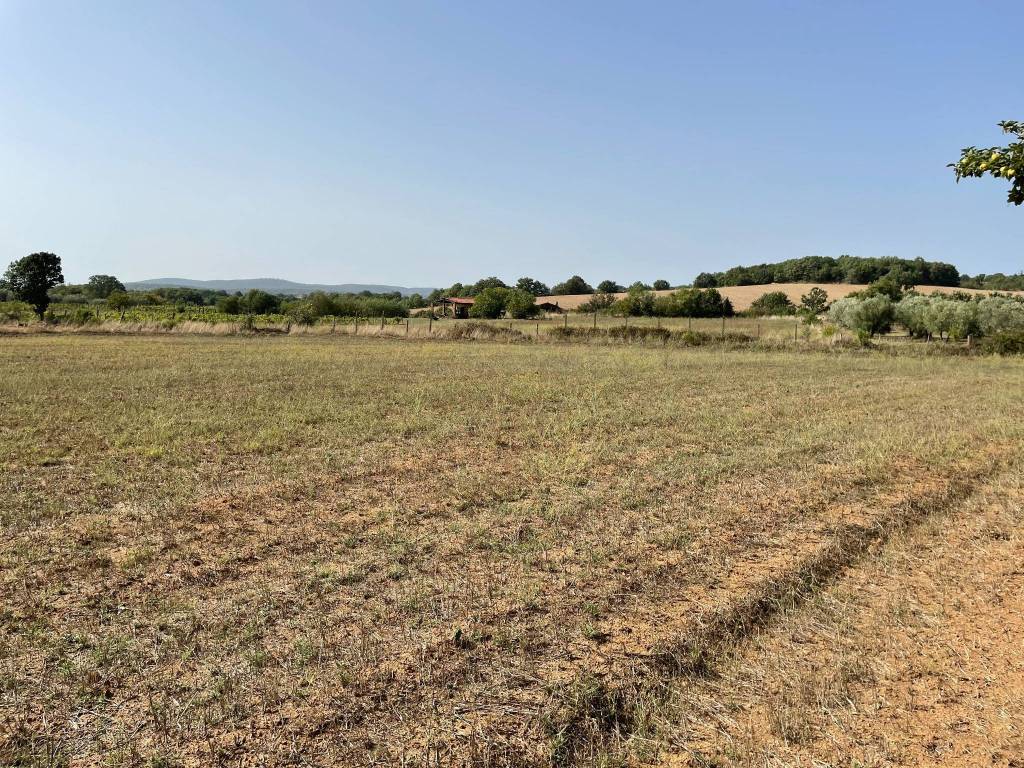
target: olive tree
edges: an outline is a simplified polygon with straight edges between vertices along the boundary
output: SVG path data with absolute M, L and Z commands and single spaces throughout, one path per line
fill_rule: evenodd
M 931 301 L 928 297 L 917 294 L 911 294 L 906 296 L 898 302 L 895 308 L 895 319 L 907 329 L 908 333 L 917 338 L 924 338 L 928 332 L 927 314 Z
M 867 298 L 849 297 L 834 301 L 830 308 L 829 317 L 832 322 L 855 331 L 864 339 L 879 334 L 887 333 L 891 329 L 895 316 L 894 304 L 888 296 L 878 295 Z
M 1020 301 L 1003 297 L 993 296 L 981 300 L 978 304 L 978 323 L 981 331 L 985 336 L 1001 332 L 1024 332 L 1024 304 Z

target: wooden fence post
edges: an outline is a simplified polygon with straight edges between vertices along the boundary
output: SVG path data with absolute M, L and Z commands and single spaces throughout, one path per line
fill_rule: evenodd
M 434 318 L 433 317 L 433 308 L 430 315 L 429 314 L 428 325 L 428 334 L 432 334 L 432 323 Z
M 798 336 L 799 322 L 795 320 L 794 325 L 794 341 L 798 341 Z
M 593 314 L 593 328 L 596 329 L 597 327 L 597 315 L 596 310 Z
M 385 322 L 385 315 L 383 311 L 382 311 L 380 323 L 380 330 L 383 331 Z
M 405 335 L 408 336 L 409 334 L 410 321 L 408 317 L 406 318 L 405 329 Z
M 724 338 L 726 331 L 726 321 L 725 316 L 723 313 L 721 320 L 721 336 Z

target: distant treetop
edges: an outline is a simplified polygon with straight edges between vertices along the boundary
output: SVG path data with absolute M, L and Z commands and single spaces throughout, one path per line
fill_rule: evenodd
M 568 295 L 589 294 L 594 293 L 594 289 L 579 275 L 575 275 L 562 283 L 556 284 L 552 289 L 552 295 Z

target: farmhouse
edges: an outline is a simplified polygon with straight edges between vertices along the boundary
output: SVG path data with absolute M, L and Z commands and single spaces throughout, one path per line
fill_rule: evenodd
M 452 312 L 452 317 L 456 319 L 464 319 L 469 317 L 469 309 L 474 303 L 474 298 L 444 297 L 439 301 L 442 316 L 447 316 L 449 306 Z

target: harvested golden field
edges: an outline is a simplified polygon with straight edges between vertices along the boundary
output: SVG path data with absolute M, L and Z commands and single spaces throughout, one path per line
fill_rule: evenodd
M 685 723 L 677 693 L 716 666 L 722 652 L 772 620 L 785 595 L 836 579 L 904 527 L 958 511 L 1020 468 L 1024 410 L 1024 363 L 1001 359 L 464 342 L 350 337 L 75 336 L 38 334 L 3 338 L 0 357 L 0 765 L 564 765 L 688 759 L 668 723 Z
M 734 309 L 739 312 L 748 309 L 755 300 L 766 293 L 778 291 L 785 292 L 793 303 L 799 304 L 801 297 L 815 287 L 823 289 L 827 294 L 830 302 L 866 288 L 866 285 L 838 283 L 834 284 L 816 283 L 778 283 L 746 286 L 730 286 L 717 289 L 720 293 L 731 301 Z M 587 302 L 593 297 L 589 294 L 545 296 L 538 298 L 538 302 L 557 303 L 562 309 L 572 310 Z M 992 291 L 976 289 L 957 288 L 945 286 L 917 286 L 916 290 L 925 295 L 935 292 L 946 294 L 961 292 L 986 296 Z M 657 295 L 670 295 L 672 290 L 652 291 Z M 614 294 L 618 298 L 625 297 L 625 293 Z M 1005 292 L 1015 295 L 1024 295 L 1019 292 Z
M 898 535 L 844 575 L 840 581 L 780 615 L 778 619 L 720 659 L 714 677 L 680 681 L 659 714 L 657 732 L 663 748 L 659 764 L 666 766 L 856 765 L 871 766 L 925 766 L 944 765 L 1015 768 L 1024 764 L 1024 484 L 1018 467 L 993 479 L 952 514 L 935 516 L 917 529 Z

